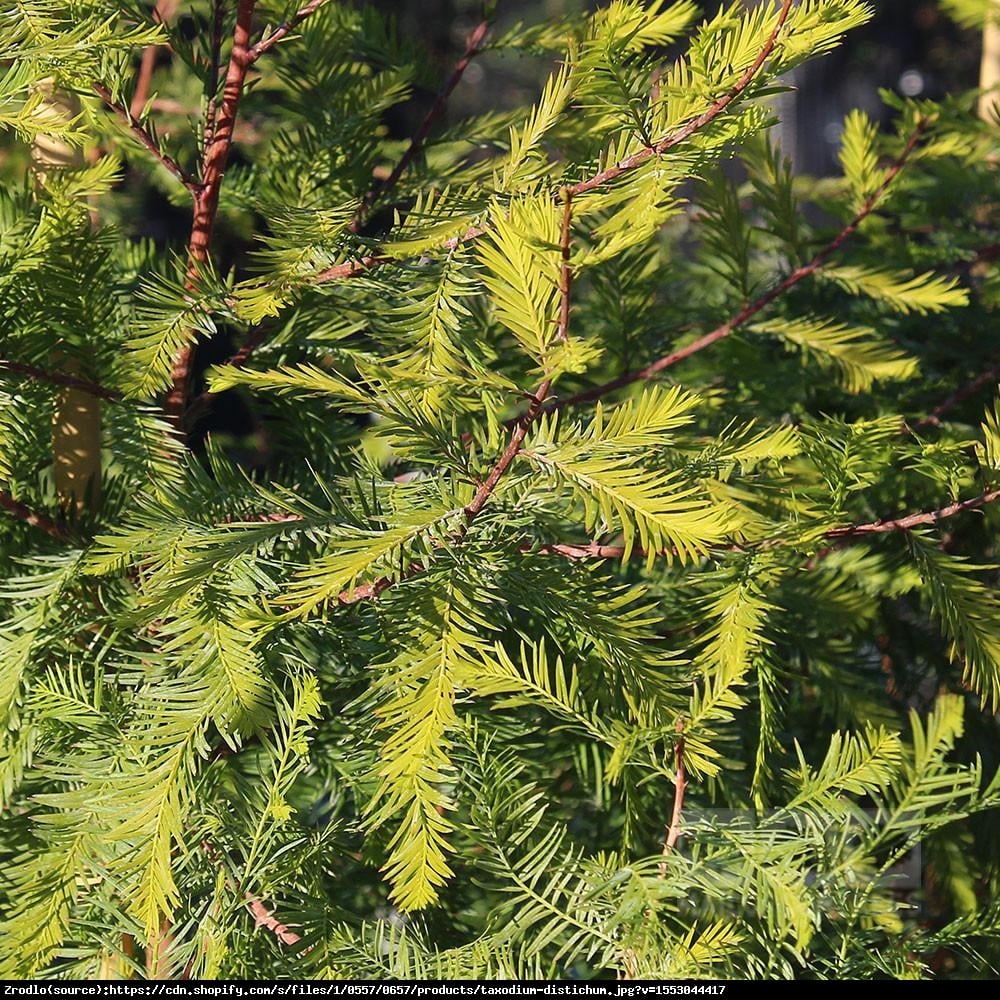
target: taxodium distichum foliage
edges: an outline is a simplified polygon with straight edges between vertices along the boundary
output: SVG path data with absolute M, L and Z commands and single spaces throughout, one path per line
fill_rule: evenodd
M 999 477 L 997 115 L 973 93 L 935 103 L 886 97 L 888 128 L 855 111 L 843 123 L 840 176 L 817 183 L 795 175 L 775 139 L 776 95 L 803 61 L 821 58 L 874 13 L 860 0 L 766 0 L 702 14 L 689 0 L 617 0 L 557 22 L 515 24 L 489 4 L 445 72 L 366 6 L 344 2 L 27 0 L 0 3 L 0 507 L 0 912 L 0 967 L 7 978 L 539 977 L 902 978 L 983 972 L 997 953 L 996 717 L 1000 685 L 1000 608 L 996 588 Z M 542 69 L 533 105 L 455 122 L 446 105 L 473 61 L 525 58 Z M 411 100 L 427 115 L 409 141 L 389 137 L 385 114 Z M 251 432 L 225 436 L 220 415 L 240 406 Z M 952 4 L 951 12 L 981 29 L 990 5 Z

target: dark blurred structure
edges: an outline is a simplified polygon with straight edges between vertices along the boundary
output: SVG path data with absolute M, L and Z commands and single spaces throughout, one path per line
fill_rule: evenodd
M 867 27 L 849 36 L 845 44 L 826 57 L 804 65 L 795 75 L 796 93 L 784 102 L 783 143 L 801 172 L 820 175 L 834 171 L 841 123 L 850 109 L 861 108 L 877 120 L 888 118 L 878 92 L 881 87 L 910 98 L 940 99 L 947 94 L 972 89 L 978 84 L 981 41 L 974 32 L 963 31 L 944 16 L 932 0 L 878 0 L 876 17 Z
M 875 19 L 832 53 L 801 68 L 790 82 L 796 91 L 780 100 L 782 143 L 800 172 L 821 175 L 835 170 L 841 122 L 852 108 L 861 108 L 877 119 L 888 119 L 878 93 L 883 87 L 908 97 L 938 99 L 949 93 L 977 87 L 981 40 L 975 32 L 961 30 L 940 11 L 935 0 L 877 0 Z M 436 58 L 442 59 L 442 76 L 463 45 L 463 38 L 479 19 L 482 4 L 468 0 L 377 0 L 376 7 L 396 18 L 405 37 L 419 37 Z M 499 106 L 508 107 L 530 102 L 535 98 L 545 68 L 528 60 L 515 64 L 486 58 L 473 66 L 449 108 L 453 119 Z M 529 23 L 599 4 L 594 0 L 499 0 L 500 25 L 521 21 Z M 720 0 L 702 0 L 703 11 L 711 14 L 722 5 Z M 401 120 L 388 123 L 393 130 L 405 124 Z M 422 113 L 415 103 L 412 110 L 417 121 Z

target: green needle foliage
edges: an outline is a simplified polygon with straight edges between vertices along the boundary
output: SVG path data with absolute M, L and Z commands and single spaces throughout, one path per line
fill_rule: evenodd
M 732 2 L 705 19 L 689 0 L 617 0 L 553 23 L 512 25 L 488 11 L 411 143 L 387 135 L 385 113 L 439 85 L 428 58 L 363 3 L 200 0 L 183 3 L 24 0 L 0 3 L 0 549 L 0 973 L 6 978 L 908 978 L 987 975 L 1000 959 L 997 708 L 1000 703 L 1000 452 L 997 125 L 975 117 L 976 93 L 931 103 L 886 95 L 891 128 L 853 111 L 844 122 L 839 178 L 797 177 L 776 142 L 775 100 L 795 66 L 828 52 L 874 12 L 861 0 Z M 471 59 L 543 63 L 537 103 L 445 127 L 445 101 Z M 87 451 L 100 476 L 70 496 L 55 473 Z M 250 415 L 248 435 L 203 434 L 225 403 Z M 210 340 L 233 355 L 201 375 L 193 351 Z M 941 4 L 981 27 L 989 3 Z

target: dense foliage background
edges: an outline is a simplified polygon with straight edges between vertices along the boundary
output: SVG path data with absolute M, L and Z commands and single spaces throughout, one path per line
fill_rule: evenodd
M 992 975 L 998 952 L 1000 604 L 996 595 L 1000 441 L 996 104 L 972 90 L 996 40 L 992 0 L 869 5 L 855 0 L 563 3 L 134 2 L 22 0 L 0 6 L 0 564 L 0 914 L 0 971 L 9 978 L 529 977 L 904 978 Z

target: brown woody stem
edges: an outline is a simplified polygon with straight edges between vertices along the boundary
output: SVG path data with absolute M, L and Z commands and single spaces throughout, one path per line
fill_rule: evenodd
M 806 264 L 799 266 L 777 285 L 752 302 L 747 304 L 735 315 L 710 333 L 640 369 L 626 373 L 602 384 L 583 391 L 558 402 L 559 407 L 593 400 L 633 383 L 651 379 L 660 373 L 728 336 L 804 279 L 816 273 L 859 228 L 875 209 L 909 160 L 930 123 L 928 118 L 920 121 L 901 154 L 889 169 L 882 184 L 868 199 L 854 218 L 818 253 Z
M 199 187 L 197 180 L 191 176 L 171 157 L 162 151 L 147 129 L 141 124 L 123 104 L 115 100 L 111 92 L 104 84 L 96 82 L 91 87 L 108 108 L 114 112 L 123 122 L 137 141 L 150 153 L 181 183 L 193 193 L 197 194 Z
M 249 48 L 247 55 L 247 64 L 251 65 L 267 51 L 281 41 L 300 24 L 323 5 L 327 0 L 310 0 L 291 17 L 277 28 L 268 36 Z
M 24 364 L 0 358 L 0 377 L 5 372 L 9 372 L 62 387 L 72 388 L 109 401 L 119 401 L 123 398 L 119 391 L 108 388 L 98 383 L 69 374 L 47 370 L 37 366 Z
M 490 26 L 489 20 L 483 20 L 469 36 L 465 51 L 436 97 L 434 102 L 414 134 L 409 145 L 384 182 L 379 187 L 370 189 L 364 197 L 353 227 L 356 231 L 380 196 L 393 189 L 410 165 L 422 150 L 434 125 L 444 112 L 449 98 L 461 80 L 469 64 L 482 50 L 482 45 Z
M 905 531 L 918 527 L 935 524 L 962 513 L 982 508 L 1000 499 L 1000 489 L 993 489 L 973 498 L 951 504 L 933 511 L 917 513 L 896 518 L 832 529 L 826 532 L 826 537 L 840 541 L 847 541 L 871 535 Z M 549 543 L 540 546 L 524 545 L 524 551 L 545 555 L 558 555 L 572 560 L 591 559 L 622 559 L 625 552 L 624 546 L 595 544 Z M 346 606 L 377 597 L 394 583 L 392 579 L 383 578 L 341 592 L 336 599 L 337 603 Z M 302 519 L 297 515 L 279 514 L 264 514 L 248 520 L 257 521 L 297 521 Z M 640 548 L 633 548 L 630 555 L 634 558 L 646 558 L 647 552 Z M 417 575 L 424 569 L 418 564 L 409 567 L 406 577 Z M 492 490 L 485 492 L 488 481 L 480 489 L 485 495 L 476 513 L 484 507 Z M 672 550 L 659 550 L 656 555 L 668 556 L 674 554 Z M 725 546 L 716 551 L 736 551 L 737 546 Z M 517 455 L 515 450 L 504 470 Z M 505 455 L 511 450 L 512 445 L 508 445 Z M 498 475 L 492 488 L 500 479 Z
M 905 531 L 924 526 L 932 525 L 966 512 L 982 508 L 1000 499 L 1000 489 L 992 489 L 968 500 L 956 502 L 932 511 L 922 512 L 861 524 L 852 525 L 831 529 L 825 532 L 825 537 L 840 540 L 848 540 L 873 535 Z M 622 559 L 626 550 L 623 546 L 590 544 L 551 543 L 532 550 L 542 554 L 557 554 L 572 559 Z M 633 558 L 646 558 L 647 552 L 641 549 L 632 549 Z M 668 550 L 656 554 L 669 555 Z
M 290 946 L 300 942 L 303 938 L 279 920 L 258 897 L 249 892 L 244 892 L 244 900 L 256 926 L 266 929 L 276 936 L 281 943 Z M 211 842 L 202 841 L 202 851 L 218 866 L 221 862 L 218 850 Z M 233 751 L 226 743 L 216 748 L 209 761 L 218 760 L 231 755 Z M 227 876 L 226 884 L 229 889 L 233 889 L 232 881 Z
M 253 917 L 255 925 L 271 932 L 284 945 L 291 946 L 300 942 L 303 938 L 280 921 L 257 897 L 247 893 L 245 897 L 247 908 Z
M 464 509 L 467 525 L 472 523 L 484 507 L 501 479 L 520 452 L 530 427 L 541 411 L 550 392 L 553 379 L 546 377 L 534 394 L 529 408 L 516 423 L 508 445 L 486 479 L 478 488 L 471 503 Z M 572 280 L 572 271 L 570 262 L 573 192 L 566 188 L 563 193 L 564 204 L 560 242 L 562 261 L 559 285 L 560 304 L 558 326 L 554 341 L 565 342 L 568 337 Z
M 256 0 L 239 0 L 232 47 L 217 121 L 210 141 L 206 146 L 202 165 L 201 184 L 196 191 L 191 232 L 188 247 L 188 286 L 193 290 L 197 285 L 200 268 L 209 261 L 211 242 L 218 209 L 221 186 L 231 150 L 234 130 L 248 70 L 251 29 Z M 172 387 L 165 404 L 165 411 L 179 429 L 187 402 L 196 344 L 190 344 L 180 352 L 174 362 L 172 377 Z
M 687 780 L 684 756 L 685 744 L 683 733 L 684 724 L 682 719 L 677 721 L 676 728 L 678 737 L 675 749 L 675 766 L 674 797 L 671 817 L 661 853 L 666 856 L 674 849 L 680 836 L 685 793 L 687 785 Z M 665 878 L 667 869 L 665 859 L 659 866 L 659 878 Z
M 856 538 L 868 535 L 907 531 L 921 526 L 933 525 L 962 513 L 982 508 L 1000 499 L 1000 489 L 992 489 L 976 497 L 953 503 L 933 511 L 916 513 L 897 518 L 880 520 L 875 522 L 833 529 L 827 532 L 827 537 L 838 539 Z
M 580 182 L 571 188 L 573 195 L 579 195 L 605 185 L 639 166 L 649 159 L 660 155 L 689 138 L 724 112 L 727 107 L 748 89 L 772 53 L 792 9 L 792 0 L 784 0 L 774 29 L 752 65 L 748 68 L 732 89 L 713 103 L 707 110 L 674 133 L 655 144 L 637 152 L 586 180 Z
M 34 511 L 5 491 L 0 489 L 0 505 L 17 519 L 31 526 L 43 531 L 58 541 L 66 541 L 70 538 L 68 532 L 52 518 Z

